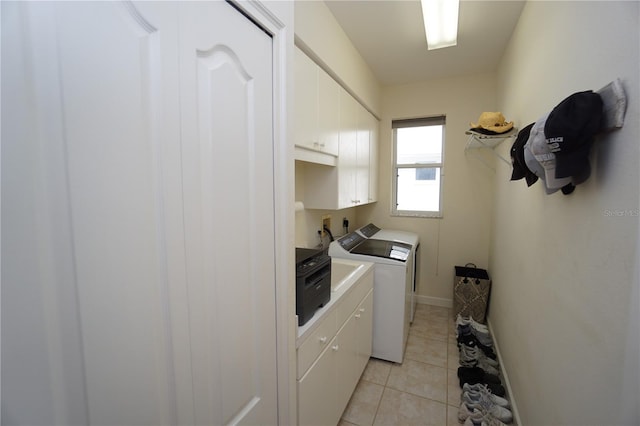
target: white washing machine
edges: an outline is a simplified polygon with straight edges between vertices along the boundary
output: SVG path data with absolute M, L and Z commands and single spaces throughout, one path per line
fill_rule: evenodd
M 332 257 L 370 262 L 374 263 L 373 326 L 372 357 L 399 363 L 403 361 L 404 351 L 408 335 L 411 312 L 411 295 L 413 291 L 413 281 L 414 259 L 413 246 L 403 242 L 366 238 L 356 232 L 352 232 L 329 244 L 328 254 Z
M 355 231 L 366 238 L 372 238 L 382 240 L 386 240 L 402 242 L 412 245 L 414 258 L 413 263 L 414 267 L 412 279 L 412 287 L 411 304 L 410 321 L 413 322 L 417 300 L 416 294 L 419 281 L 420 271 L 420 243 L 418 234 L 406 231 L 386 229 L 382 229 L 371 223 L 362 227 Z

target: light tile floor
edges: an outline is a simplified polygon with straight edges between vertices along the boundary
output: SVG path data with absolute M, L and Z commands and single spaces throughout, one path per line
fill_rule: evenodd
M 428 305 L 419 304 L 409 333 L 404 362 L 397 364 L 371 358 L 341 419 L 340 426 L 356 425 L 360 426 L 371 425 L 458 425 L 457 416 L 460 403 L 460 389 L 457 374 L 459 363 L 454 324 L 451 309 Z

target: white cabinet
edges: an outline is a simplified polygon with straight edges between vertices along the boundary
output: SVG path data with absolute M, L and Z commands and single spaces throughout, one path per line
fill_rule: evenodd
M 336 337 L 327 343 L 328 344 L 324 351 L 304 377 L 298 381 L 298 425 L 309 425 L 313 424 L 322 425 L 336 425 L 342 413 L 338 411 L 338 406 L 336 389 L 337 387 L 336 360 L 339 347 L 336 346 Z
M 326 72 L 318 67 L 318 129 L 319 149 L 322 151 L 332 155 L 338 155 L 339 149 L 340 115 L 340 95 L 343 90 L 337 82 Z
M 296 47 L 294 60 L 295 70 L 294 95 L 295 93 L 294 139 L 296 146 L 312 148 L 318 145 L 318 131 L 317 127 L 318 115 L 318 68 L 316 64 L 300 50 Z
M 369 202 L 370 168 L 370 137 L 371 131 L 369 126 L 371 114 L 358 104 L 357 121 L 356 155 L 355 192 L 355 204 L 365 204 Z
M 356 193 L 357 189 L 356 183 L 358 162 L 357 153 L 357 148 L 359 104 L 345 91 L 341 91 L 341 102 L 339 144 L 337 195 L 337 208 L 341 208 L 350 207 L 358 204 Z M 335 183 L 328 181 L 330 189 L 335 189 Z M 314 184 L 321 183 L 320 181 L 315 181 Z
M 337 424 L 355 388 L 371 354 L 373 315 L 373 271 L 371 270 L 358 281 L 336 304 L 335 309 L 327 313 L 320 319 L 316 328 L 299 347 L 297 352 L 298 366 L 298 424 L 303 425 L 317 424 L 326 425 L 333 425 Z M 318 357 L 310 363 L 314 353 Z M 328 334 L 332 329 L 334 334 Z
M 370 203 L 378 201 L 378 163 L 379 159 L 378 152 L 378 141 L 379 127 L 378 120 L 372 115 L 368 113 L 367 118 L 369 134 L 369 187 L 368 202 Z
M 304 203 L 307 208 L 338 210 L 377 201 L 378 120 L 344 90 L 340 92 L 340 113 L 339 154 L 336 167 L 314 164 L 309 164 L 306 171 Z
M 295 124 L 294 141 L 297 147 L 328 154 L 338 156 L 339 124 L 339 98 L 341 89 L 337 82 L 333 79 L 298 48 L 295 48 L 295 113 L 294 120 Z

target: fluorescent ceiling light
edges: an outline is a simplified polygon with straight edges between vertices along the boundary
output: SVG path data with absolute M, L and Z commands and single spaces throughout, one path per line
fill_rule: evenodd
M 460 0 L 421 0 L 423 18 L 427 40 L 428 50 L 432 50 L 457 45 L 457 39 L 459 2 Z

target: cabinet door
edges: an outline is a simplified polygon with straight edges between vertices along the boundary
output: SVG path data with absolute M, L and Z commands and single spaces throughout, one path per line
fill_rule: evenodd
M 356 310 L 355 316 L 357 325 L 356 335 L 357 353 L 357 371 L 362 372 L 366 366 L 372 351 L 372 336 L 373 314 L 373 290 L 371 290 Z
M 378 151 L 379 147 L 378 134 L 379 124 L 377 119 L 371 114 L 368 115 L 369 141 L 369 191 L 368 202 L 376 202 L 378 199 L 378 175 L 379 165 L 378 167 L 379 156 Z
M 333 424 L 337 423 L 349 400 L 358 382 L 361 373 L 358 369 L 357 323 L 356 312 L 354 310 L 336 337 L 336 344 L 334 347 L 336 351 L 337 379 L 337 389 L 336 387 L 338 417 Z
M 303 377 L 298 383 L 298 424 L 303 426 L 306 425 L 336 425 L 342 412 L 338 412 L 337 405 L 336 358 L 338 353 L 339 347 L 336 350 L 336 338 L 334 337 L 329 345 Z
M 344 208 L 353 206 L 357 204 L 356 191 L 357 146 L 358 112 L 358 102 L 346 92 L 342 89 L 341 93 L 340 126 L 339 154 L 338 163 L 338 173 L 339 185 L 338 189 L 339 203 L 339 208 Z
M 356 155 L 356 204 L 365 204 L 369 202 L 369 187 L 370 165 L 370 146 L 369 113 L 362 105 L 358 104 L 357 152 Z
M 333 78 L 322 69 L 318 69 L 318 135 L 319 143 L 318 149 L 336 156 L 339 154 L 340 115 L 340 93 L 343 89 L 340 86 Z
M 319 145 L 318 130 L 318 67 L 306 54 L 296 47 L 295 49 L 294 64 L 295 69 L 294 82 L 294 98 L 295 102 L 294 107 L 294 141 L 295 145 L 311 149 L 318 149 Z

